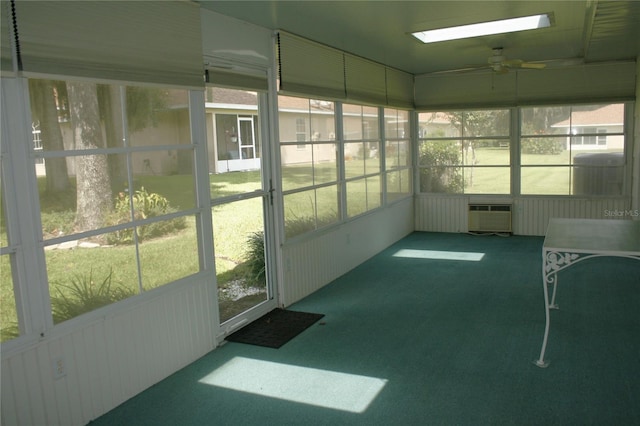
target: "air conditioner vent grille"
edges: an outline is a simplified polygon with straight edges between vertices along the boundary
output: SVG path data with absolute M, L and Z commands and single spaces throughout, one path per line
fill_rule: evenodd
M 489 232 L 512 233 L 512 225 L 511 214 L 512 206 L 509 204 L 469 204 L 469 217 L 468 230 L 471 232 Z

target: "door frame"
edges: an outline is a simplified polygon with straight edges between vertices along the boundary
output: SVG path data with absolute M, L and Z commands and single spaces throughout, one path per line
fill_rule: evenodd
M 267 289 L 267 300 L 221 323 L 219 314 L 217 278 L 214 273 L 215 320 L 217 324 L 216 337 L 218 344 L 223 343 L 225 337 L 264 315 L 279 306 L 280 302 L 278 279 L 281 275 L 278 270 L 280 255 L 277 250 L 279 237 L 277 222 L 278 213 L 276 211 L 278 204 L 274 199 L 276 176 L 272 152 L 277 151 L 276 147 L 272 146 L 275 142 L 273 125 L 274 119 L 269 98 L 273 95 L 266 92 L 258 92 L 258 122 L 260 139 L 259 146 L 261 151 L 258 159 L 261 163 L 261 180 L 262 188 L 260 196 L 263 200 L 263 210 L 265 253 Z M 250 198 L 255 198 L 257 194 L 253 193 L 244 197 L 240 195 L 218 200 L 225 203 Z M 255 130 L 254 128 L 254 150 L 255 148 Z M 212 199 L 211 207 L 215 206 Z M 216 205 L 221 203 L 216 201 Z

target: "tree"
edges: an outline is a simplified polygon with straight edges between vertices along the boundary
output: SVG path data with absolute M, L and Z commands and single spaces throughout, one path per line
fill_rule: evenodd
M 43 149 L 49 151 L 64 150 L 64 145 L 62 133 L 60 129 L 56 101 L 61 99 L 61 87 L 54 82 L 49 80 L 39 80 L 29 79 L 30 98 L 34 122 L 39 123 L 41 132 Z M 65 158 L 56 157 L 45 159 L 45 168 L 47 177 L 46 184 L 46 189 L 49 194 L 64 192 L 69 188 L 69 183 L 67 165 Z
M 101 154 L 75 156 L 77 188 L 77 204 L 75 224 L 78 232 L 102 227 L 104 214 L 110 212 L 112 208 L 112 194 L 107 155 Z M 100 119 L 97 87 L 95 83 L 75 82 L 67 82 L 67 89 L 75 149 L 99 149 L 105 147 Z

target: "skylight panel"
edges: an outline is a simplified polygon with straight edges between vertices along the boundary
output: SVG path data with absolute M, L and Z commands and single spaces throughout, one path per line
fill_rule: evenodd
M 415 32 L 411 34 L 424 43 L 430 43 L 491 35 L 551 27 L 551 20 L 549 14 L 540 14 L 536 15 L 487 22 L 430 30 Z

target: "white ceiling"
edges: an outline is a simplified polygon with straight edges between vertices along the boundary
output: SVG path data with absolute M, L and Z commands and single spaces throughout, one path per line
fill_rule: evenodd
M 414 1 L 317 1 L 313 0 L 283 1 L 228 1 L 200 0 L 201 7 L 273 30 L 280 29 L 413 74 L 420 74 L 461 69 L 486 64 L 493 48 L 502 47 L 504 55 L 510 59 L 521 59 L 529 62 L 550 61 L 548 66 L 560 66 L 578 61 L 597 62 L 623 60 L 636 60 L 640 54 L 640 1 L 604 1 L 590 0 L 550 1 L 434 1 L 430 0 Z M 555 22 L 552 28 L 424 45 L 410 36 L 410 32 L 535 14 L 552 12 Z

